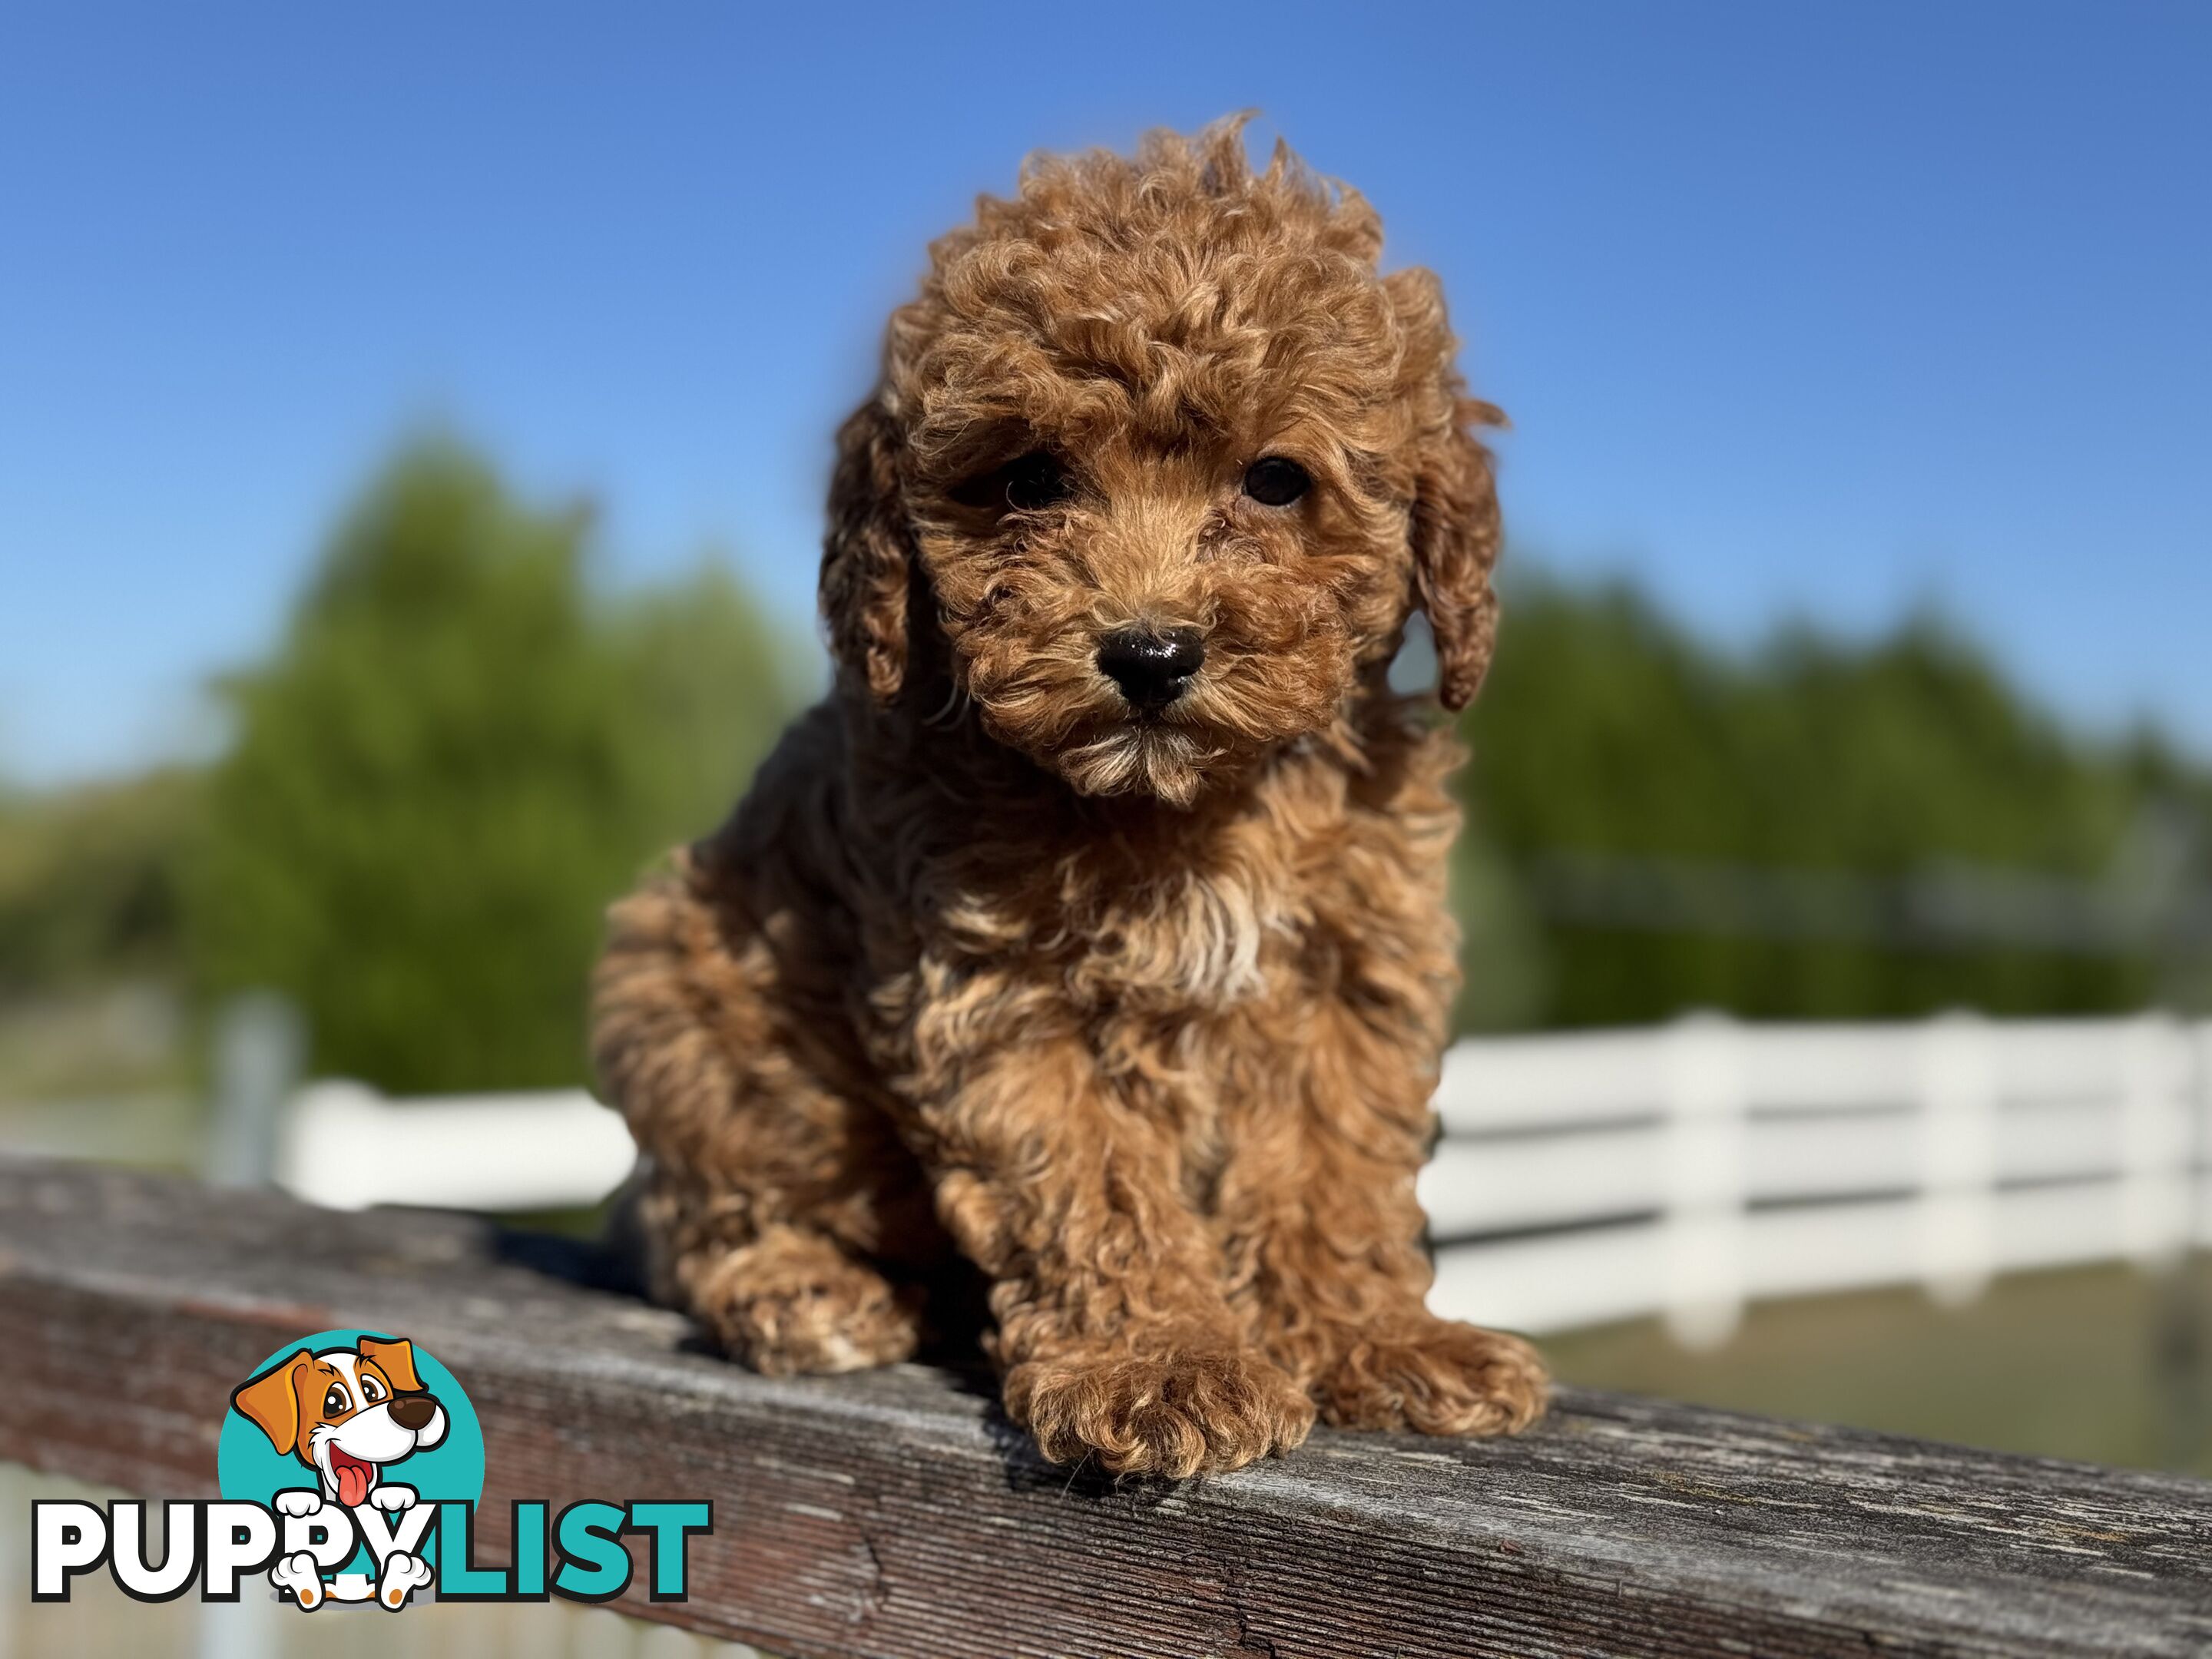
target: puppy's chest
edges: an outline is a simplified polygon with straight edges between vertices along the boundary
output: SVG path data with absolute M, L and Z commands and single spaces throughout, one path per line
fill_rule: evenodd
M 1360 928 L 1358 900 L 1316 850 L 1279 834 L 1228 839 L 1204 859 L 1146 860 L 1069 857 L 1044 863 L 1016 879 L 963 884 L 959 903 L 940 908 L 937 948 L 994 979 L 1025 986 L 1099 1026 L 1133 1025 L 1165 1035 L 1224 1014 L 1247 1015 L 1277 1003 L 1304 1001 L 1334 954 L 1332 942 Z
M 1346 960 L 1372 954 L 1373 942 L 1407 930 L 1403 893 L 1413 885 L 1402 835 L 1385 815 L 1350 816 L 1323 791 L 1288 811 L 1269 805 L 1172 839 L 1042 842 L 1027 860 L 1009 860 L 1001 847 L 951 858 L 927 872 L 913 903 L 890 907 L 921 917 L 920 992 L 1024 1010 L 1032 1024 L 1050 1009 L 1073 1015 L 1100 1043 L 1125 1042 L 1135 1031 L 1153 1046 L 1186 1046 L 1223 1022 L 1272 1024 L 1273 1012 L 1308 1007 L 1338 988 Z
M 1060 916 L 1050 936 L 1069 998 L 1079 1008 L 1142 1016 L 1186 1011 L 1194 1014 L 1218 1012 L 1261 999 L 1293 959 L 1309 918 L 1285 884 L 1237 872 L 1164 873 L 1136 892 L 1088 896 Z

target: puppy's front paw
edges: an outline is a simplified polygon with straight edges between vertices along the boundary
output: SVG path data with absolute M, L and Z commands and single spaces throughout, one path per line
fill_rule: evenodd
M 371 1506 L 380 1510 L 398 1511 L 411 1508 L 418 1500 L 418 1493 L 410 1486 L 394 1482 L 377 1486 L 368 1496 Z
M 1291 1377 L 1259 1352 L 1223 1347 L 1175 1351 L 1157 1357 L 1098 1351 L 1054 1355 L 1016 1365 L 1007 1374 L 1004 1395 L 1010 1417 L 1030 1430 L 1044 1455 L 1054 1462 L 1075 1463 L 1092 1455 L 1109 1472 L 1179 1478 L 1234 1469 L 1265 1455 L 1284 1452 L 1303 1442 L 1314 1422 L 1314 1405 Z
M 1436 1436 L 1486 1436 L 1518 1432 L 1541 1414 L 1549 1397 L 1549 1375 L 1533 1347 L 1517 1337 L 1423 1315 L 1417 1320 L 1352 1336 L 1340 1358 L 1316 1379 L 1315 1389 L 1324 1420 L 1334 1425 L 1372 1429 L 1406 1427 Z
M 897 1363 L 912 1356 L 921 1334 L 918 1304 L 826 1240 L 787 1230 L 775 1230 L 755 1243 L 734 1250 L 679 1264 L 678 1273 L 690 1280 L 692 1310 L 730 1355 L 768 1376 L 837 1373 Z
M 319 1492 L 306 1489 L 282 1490 L 274 1495 L 275 1506 L 280 1513 L 288 1516 L 305 1518 L 317 1513 L 324 1507 L 324 1500 Z

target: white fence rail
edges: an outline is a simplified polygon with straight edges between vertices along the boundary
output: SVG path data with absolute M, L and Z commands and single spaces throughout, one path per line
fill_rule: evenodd
M 1729 1334 L 1748 1299 L 1916 1281 L 1948 1300 L 1972 1296 L 1996 1273 L 2122 1258 L 2154 1264 L 2212 1240 L 2212 1027 L 2153 1016 L 2118 1020 L 1992 1022 L 1960 1015 L 1919 1024 L 1750 1025 L 1704 1015 L 1662 1028 L 1466 1041 L 1450 1052 L 1437 1103 L 1444 1133 L 1419 1188 L 1437 1243 L 1438 1311 L 1535 1332 L 1658 1312 L 1686 1342 L 1710 1343 Z M 321 1083 L 296 1095 L 281 1127 L 276 1178 L 304 1198 L 343 1207 L 396 1202 L 511 1210 L 589 1204 L 608 1193 L 629 1169 L 630 1145 L 619 1120 L 580 1091 L 389 1102 L 356 1084 Z
M 295 1095 L 278 1131 L 275 1170 L 276 1184 L 313 1203 L 344 1210 L 395 1204 L 513 1212 L 590 1206 L 606 1196 L 629 1173 L 635 1152 L 623 1120 L 582 1090 L 388 1099 L 364 1085 L 343 1080 L 312 1083 Z
M 1656 1311 L 1692 1344 L 1724 1338 L 1748 1299 L 1916 1280 L 1947 1300 L 1970 1297 L 1997 1272 L 2107 1259 L 2159 1262 L 2212 1238 L 2203 1152 L 2212 1121 L 2212 1028 L 2153 1017 L 2117 1021 L 1990 1022 L 1959 1016 L 1922 1024 L 1744 1025 L 1704 1017 L 1657 1030 L 1492 1040 L 1455 1048 L 1437 1101 L 1446 1133 L 1420 1188 L 1437 1243 L 1438 1310 L 1526 1329 L 1559 1328 Z

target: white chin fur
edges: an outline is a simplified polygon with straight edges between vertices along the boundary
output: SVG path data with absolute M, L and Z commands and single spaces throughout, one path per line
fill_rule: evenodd
M 1117 727 L 1055 757 L 1058 769 L 1079 792 L 1099 796 L 1146 794 L 1180 805 L 1187 805 L 1196 796 L 1207 765 L 1225 752 L 1188 728 L 1150 724 Z

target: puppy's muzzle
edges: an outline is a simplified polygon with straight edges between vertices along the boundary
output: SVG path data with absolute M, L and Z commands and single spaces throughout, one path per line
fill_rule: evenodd
M 394 1396 L 388 1408 L 390 1417 L 399 1426 L 412 1432 L 419 1433 L 431 1423 L 439 1407 L 435 1397 L 425 1393 Z
M 1182 696 L 1203 664 L 1206 652 L 1202 637 L 1195 629 L 1177 628 L 1164 629 L 1141 627 L 1121 629 L 1103 638 L 1097 653 L 1098 670 L 1118 686 L 1123 696 L 1133 706 L 1144 709 L 1163 708 Z

